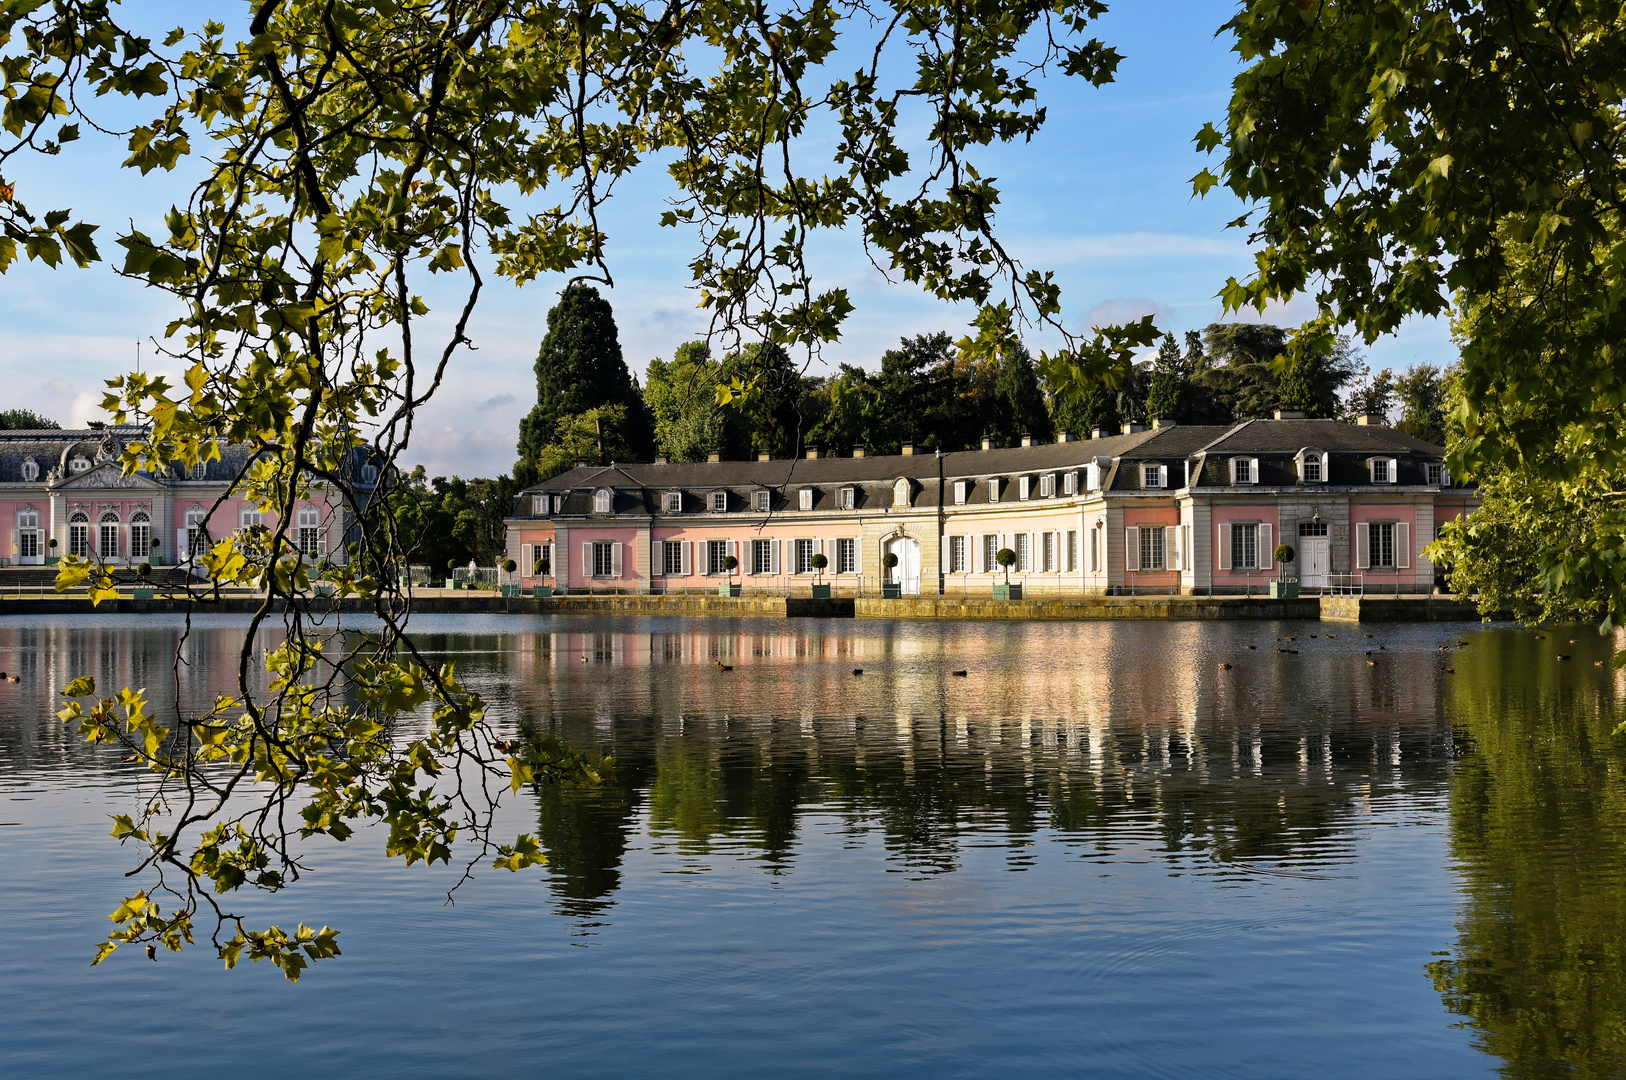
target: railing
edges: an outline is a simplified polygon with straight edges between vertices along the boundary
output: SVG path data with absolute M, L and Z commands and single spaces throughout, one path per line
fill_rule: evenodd
M 1327 584 L 1324 588 L 1324 595 L 1339 595 L 1360 596 L 1364 595 L 1365 583 L 1365 575 L 1350 573 L 1329 573 L 1326 577 Z M 1398 596 L 1398 574 L 1396 578 Z

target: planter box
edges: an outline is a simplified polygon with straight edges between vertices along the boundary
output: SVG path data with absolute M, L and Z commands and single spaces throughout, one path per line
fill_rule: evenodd
M 153 555 L 148 557 L 147 561 L 150 566 L 162 566 L 167 565 L 167 563 L 163 556 Z
M 319 597 L 331 597 L 335 595 L 336 591 L 336 586 L 330 583 L 324 583 L 318 582 L 313 585 L 314 594 Z
M 58 564 L 60 560 L 60 556 L 50 555 L 45 556 L 45 565 L 49 566 L 53 566 Z
M 532 587 L 532 598 L 543 598 L 550 597 L 553 593 L 553 587 L 540 585 Z
M 521 594 L 521 586 L 513 584 L 505 584 L 500 586 L 500 595 L 505 598 L 518 598 Z
M 900 599 L 902 595 L 901 589 L 902 589 L 901 583 L 883 583 L 881 587 L 881 595 L 883 599 Z
M 444 579 L 444 588 L 452 590 L 456 590 L 460 587 L 459 583 L 454 579 Z
M 154 589 L 150 587 L 138 587 L 133 590 L 133 598 L 136 600 L 152 600 L 154 597 Z
M 832 586 L 828 584 L 815 584 L 811 586 L 812 591 L 811 594 L 813 598 L 831 598 L 832 594 Z
M 743 585 L 724 583 L 719 586 L 719 595 L 727 597 L 739 597 L 743 596 Z
M 1299 598 L 1300 583 L 1295 580 L 1283 581 L 1279 580 L 1270 582 L 1270 598 Z
M 1018 600 L 1022 599 L 1023 584 L 994 584 L 992 594 L 994 599 L 1009 600 Z

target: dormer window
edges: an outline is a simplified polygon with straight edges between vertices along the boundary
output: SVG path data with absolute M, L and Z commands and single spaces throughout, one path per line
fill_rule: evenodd
M 1142 466 L 1143 472 L 1143 487 L 1149 489 L 1160 489 L 1166 487 L 1166 477 L 1163 465 L 1159 464 L 1146 464 Z
M 1372 458 L 1368 460 L 1370 477 L 1373 484 L 1393 484 L 1397 482 L 1398 468 L 1398 460 L 1391 458 Z
M 798 493 L 798 501 L 799 509 L 806 511 L 811 511 L 814 507 L 815 490 L 811 488 L 803 488 Z
M 969 481 L 959 480 L 961 481 L 955 481 L 953 489 L 953 500 L 955 505 L 965 505 L 967 498 L 969 486 Z
M 1078 494 L 1078 481 L 1079 477 L 1077 471 L 1071 471 L 1063 475 L 1063 494 L 1067 496 L 1072 496 Z
M 612 502 L 612 494 L 610 489 L 606 488 L 596 489 L 593 496 L 593 508 L 595 513 L 606 514 L 611 512 Z
M 552 498 L 552 512 L 556 515 L 562 513 L 565 499 L 563 495 L 554 495 Z
M 1231 458 L 1231 484 L 1236 485 L 1253 485 L 1259 482 L 1258 458 L 1239 458 Z
M 1449 470 L 1444 467 L 1443 463 L 1425 463 L 1425 481 L 1429 486 L 1444 487 L 1451 487 L 1451 480 Z
M 1027 476 L 1021 476 L 1018 481 L 1019 494 L 1018 495 L 1019 501 L 1025 501 L 1030 498 L 1031 478 Z
M 727 511 L 728 507 L 728 499 L 727 492 L 723 491 L 715 491 L 710 494 L 708 503 L 710 511 L 716 513 L 722 513 Z
M 910 485 L 908 479 L 900 478 L 895 482 L 893 492 L 893 506 L 898 507 L 908 507 L 910 499 Z
M 851 510 L 855 508 L 855 489 L 852 487 L 844 487 L 840 489 L 839 498 L 839 505 L 842 510 Z
M 754 493 L 754 506 L 756 511 L 761 512 L 768 512 L 771 507 L 771 493 L 767 490 L 760 490 Z
M 23 462 L 21 468 L 21 475 L 23 480 L 27 482 L 32 482 L 38 479 L 39 473 L 39 467 L 37 463 L 34 459 L 30 458 Z
M 91 462 L 82 456 L 73 458 L 69 467 L 71 473 L 76 474 L 81 473 L 89 469 Z
M 668 491 L 663 494 L 663 512 L 669 514 L 677 514 L 682 512 L 682 493 L 677 491 Z
M 988 480 L 988 499 L 989 503 L 999 503 L 1001 483 L 999 478 L 995 477 Z
M 188 473 L 188 479 L 193 480 L 203 480 L 206 475 L 206 463 L 201 461 L 191 467 Z M 80 471 L 76 461 L 74 471 Z M 87 467 L 89 463 L 85 463 Z
M 544 516 L 548 514 L 549 510 L 549 503 L 548 496 L 544 495 L 536 495 L 532 497 L 532 512 L 533 516 Z
M 1039 493 L 1041 498 L 1049 498 L 1054 497 L 1055 491 L 1055 478 L 1053 474 L 1045 474 L 1040 476 L 1040 489 Z
M 1300 478 L 1303 483 L 1326 483 L 1327 465 L 1325 455 L 1308 450 L 1301 453 L 1300 460 Z

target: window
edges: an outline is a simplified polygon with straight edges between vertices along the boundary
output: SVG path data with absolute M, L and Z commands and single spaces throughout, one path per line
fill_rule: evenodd
M 663 494 L 663 512 L 669 514 L 682 513 L 682 493 L 675 491 L 670 491 Z
M 1248 485 L 1257 484 L 1259 480 L 1258 469 L 1258 460 L 1253 458 L 1231 458 L 1231 481 L 1233 485 Z
M 812 561 L 815 550 L 814 540 L 809 539 L 798 539 L 793 541 L 793 574 L 807 574 L 813 572 Z
M 116 559 L 119 555 L 119 517 L 115 512 L 103 513 L 99 523 L 99 537 L 98 554 L 101 559 L 106 560 Z
M 1391 569 L 1396 568 L 1395 522 L 1374 522 L 1369 524 L 1370 567 L 1376 569 Z
M 609 541 L 596 541 L 591 543 L 592 577 L 614 577 L 614 549 L 616 545 Z
M 1059 569 L 1058 560 L 1057 539 L 1058 533 L 1048 531 L 1042 534 L 1042 570 L 1047 573 L 1053 573 Z
M 37 529 L 39 525 L 39 512 L 31 507 L 18 512 L 17 522 L 19 529 Z
M 999 549 L 998 536 L 993 534 L 985 534 L 983 538 L 983 565 L 985 573 L 992 574 L 998 572 L 997 553 Z
M 772 541 L 765 539 L 754 539 L 751 543 L 751 562 L 750 573 L 757 575 L 768 575 L 772 573 Z
M 551 555 L 553 547 L 552 543 L 546 543 L 535 546 L 534 568 L 535 576 L 542 577 L 552 576 Z
M 1299 522 L 1297 530 L 1300 537 L 1325 537 L 1329 535 L 1328 523 L 1317 521 Z
M 194 507 L 187 511 L 185 517 L 186 545 L 186 556 L 190 558 L 200 553 L 207 546 L 207 539 L 203 531 L 203 525 L 205 518 L 205 513 L 202 508 Z
M 953 501 L 955 505 L 963 505 L 966 503 L 969 486 L 969 481 L 960 480 L 954 483 L 953 492 Z
M 706 544 L 707 567 L 706 573 L 711 575 L 724 574 L 728 573 L 725 563 L 728 553 L 728 542 L 724 540 L 708 540 Z
M 144 559 L 152 554 L 150 516 L 144 511 L 138 511 L 133 514 L 129 528 L 130 557 L 134 559 Z
M 1139 527 L 1140 559 L 1139 567 L 1141 571 L 1161 570 L 1166 569 L 1165 528 L 1143 526 Z
M 604 514 L 611 512 L 612 500 L 611 489 L 601 488 L 594 492 L 593 501 L 593 508 L 595 513 Z
M 771 507 L 771 493 L 767 490 L 760 490 L 753 493 L 753 503 L 754 509 L 758 512 L 768 512 Z
M 242 508 L 240 515 L 240 527 L 244 529 L 264 525 L 264 515 L 256 508 L 251 506 Z
M 1101 534 L 1099 529 L 1091 529 L 1090 534 L 1089 550 L 1090 558 L 1090 573 L 1100 573 L 1100 538 Z
M 1055 497 L 1055 476 L 1052 474 L 1045 474 L 1040 477 L 1040 497 L 1045 498 Z
M 1143 466 L 1143 487 L 1148 489 L 1163 488 L 1165 483 L 1164 467 L 1160 464 L 1148 464 Z
M 1066 535 L 1066 564 L 1065 568 L 1067 572 L 1077 572 L 1079 568 L 1078 563 L 1078 533 L 1074 530 L 1069 530 Z
M 1016 569 L 1022 573 L 1028 573 L 1032 571 L 1030 538 L 1028 533 L 1018 533 L 1015 538 Z
M 1388 484 L 1396 482 L 1397 464 L 1396 459 L 1380 458 L 1371 458 L 1369 462 L 1371 482 L 1375 484 Z
M 855 503 L 855 489 L 851 487 L 844 487 L 840 489 L 839 502 L 840 509 L 847 510 L 854 509 Z
M 1313 483 L 1318 483 L 1323 481 L 1322 459 L 1318 454 L 1307 453 L 1302 457 L 1301 477 L 1304 482 Z
M 1077 495 L 1078 489 L 1078 475 L 1077 471 L 1071 471 L 1063 475 L 1063 494 L 1069 496 Z
M 951 536 L 949 540 L 949 561 L 948 572 L 960 574 L 967 573 L 969 569 L 969 545 L 965 536 Z
M 549 500 L 547 495 L 536 495 L 532 497 L 532 512 L 533 516 L 546 516 L 549 512 Z
M 21 468 L 21 475 L 23 480 L 27 482 L 32 482 L 38 479 L 39 473 L 39 468 L 38 464 L 34 459 L 30 458 L 23 462 Z
M 709 497 L 709 507 L 711 512 L 718 513 L 726 512 L 728 508 L 728 497 L 726 492 L 722 491 L 713 491 Z
M 298 544 L 301 554 L 314 556 L 321 554 L 323 549 L 320 516 L 320 512 L 316 506 L 306 504 L 299 509 L 296 519 Z
M 1021 476 L 1018 481 L 1019 494 L 1018 495 L 1019 501 L 1025 501 L 1029 499 L 1030 495 L 1030 482 L 1031 478 L 1027 476 Z
M 76 512 L 69 518 L 69 554 L 84 558 L 90 558 L 89 525 L 89 519 L 83 512 Z
M 371 464 L 364 464 L 360 470 L 360 478 L 363 485 L 371 486 L 376 482 L 378 474 L 377 467 Z
M 207 468 L 206 463 L 200 461 L 189 469 L 188 475 L 188 479 L 193 480 L 204 480 Z
M 836 574 L 853 574 L 858 573 L 857 543 L 855 538 L 841 538 L 836 541 Z
M 990 478 L 988 481 L 988 499 L 989 503 L 998 503 L 1000 492 L 1000 478 Z
M 1258 526 L 1253 524 L 1234 524 L 1230 526 L 1231 532 L 1231 568 L 1238 570 L 1250 570 L 1259 568 L 1257 545 Z
M 662 571 L 665 576 L 683 576 L 683 542 L 669 540 L 662 543 Z
M 70 472 L 74 474 L 82 473 L 90 468 L 90 461 L 83 457 L 79 456 L 74 458 L 70 464 Z
M 814 490 L 810 488 L 805 488 L 800 490 L 798 494 L 799 502 L 799 508 L 804 511 L 812 510 L 814 505 Z
M 908 480 L 900 478 L 895 482 L 893 492 L 893 506 L 898 507 L 905 507 L 909 506 L 910 485 Z
M 1442 463 L 1425 463 L 1425 480 L 1428 486 L 1449 486 L 1449 473 L 1444 467 Z

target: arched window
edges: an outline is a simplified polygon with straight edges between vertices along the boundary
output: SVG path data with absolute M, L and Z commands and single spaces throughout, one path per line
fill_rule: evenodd
M 253 504 L 243 507 L 240 516 L 240 527 L 245 529 L 264 524 L 264 514 Z
M 376 483 L 378 472 L 377 467 L 371 464 L 362 465 L 360 472 L 360 478 L 363 484 L 371 486 Z
M 71 460 L 69 467 L 71 473 L 76 474 L 84 472 L 90 468 L 91 462 L 82 456 L 77 456 Z
M 193 480 L 201 480 L 205 479 L 207 468 L 207 464 L 201 461 L 191 467 L 188 473 L 188 479 Z
M 303 555 L 321 555 L 324 549 L 319 510 L 315 506 L 306 504 L 298 510 L 296 518 L 299 548 Z
M 900 478 L 895 482 L 893 496 L 893 506 L 905 507 L 909 505 L 910 491 L 910 485 L 907 479 Z
M 612 495 L 610 489 L 602 488 L 595 491 L 594 496 L 594 513 L 611 513 Z
M 98 557 L 104 561 L 115 559 L 120 555 L 120 518 L 116 512 L 109 511 L 102 514 L 99 520 Z
M 129 555 L 132 560 L 144 559 L 155 553 L 151 543 L 152 535 L 149 515 L 144 511 L 136 511 L 132 516 L 129 528 Z
M 37 480 L 39 476 L 39 465 L 34 459 L 30 458 L 25 460 L 21 466 L 21 477 L 26 482 L 33 482 Z
M 81 512 L 76 512 L 69 518 L 69 554 L 84 558 L 90 558 L 90 546 L 89 535 L 90 529 L 88 516 Z

